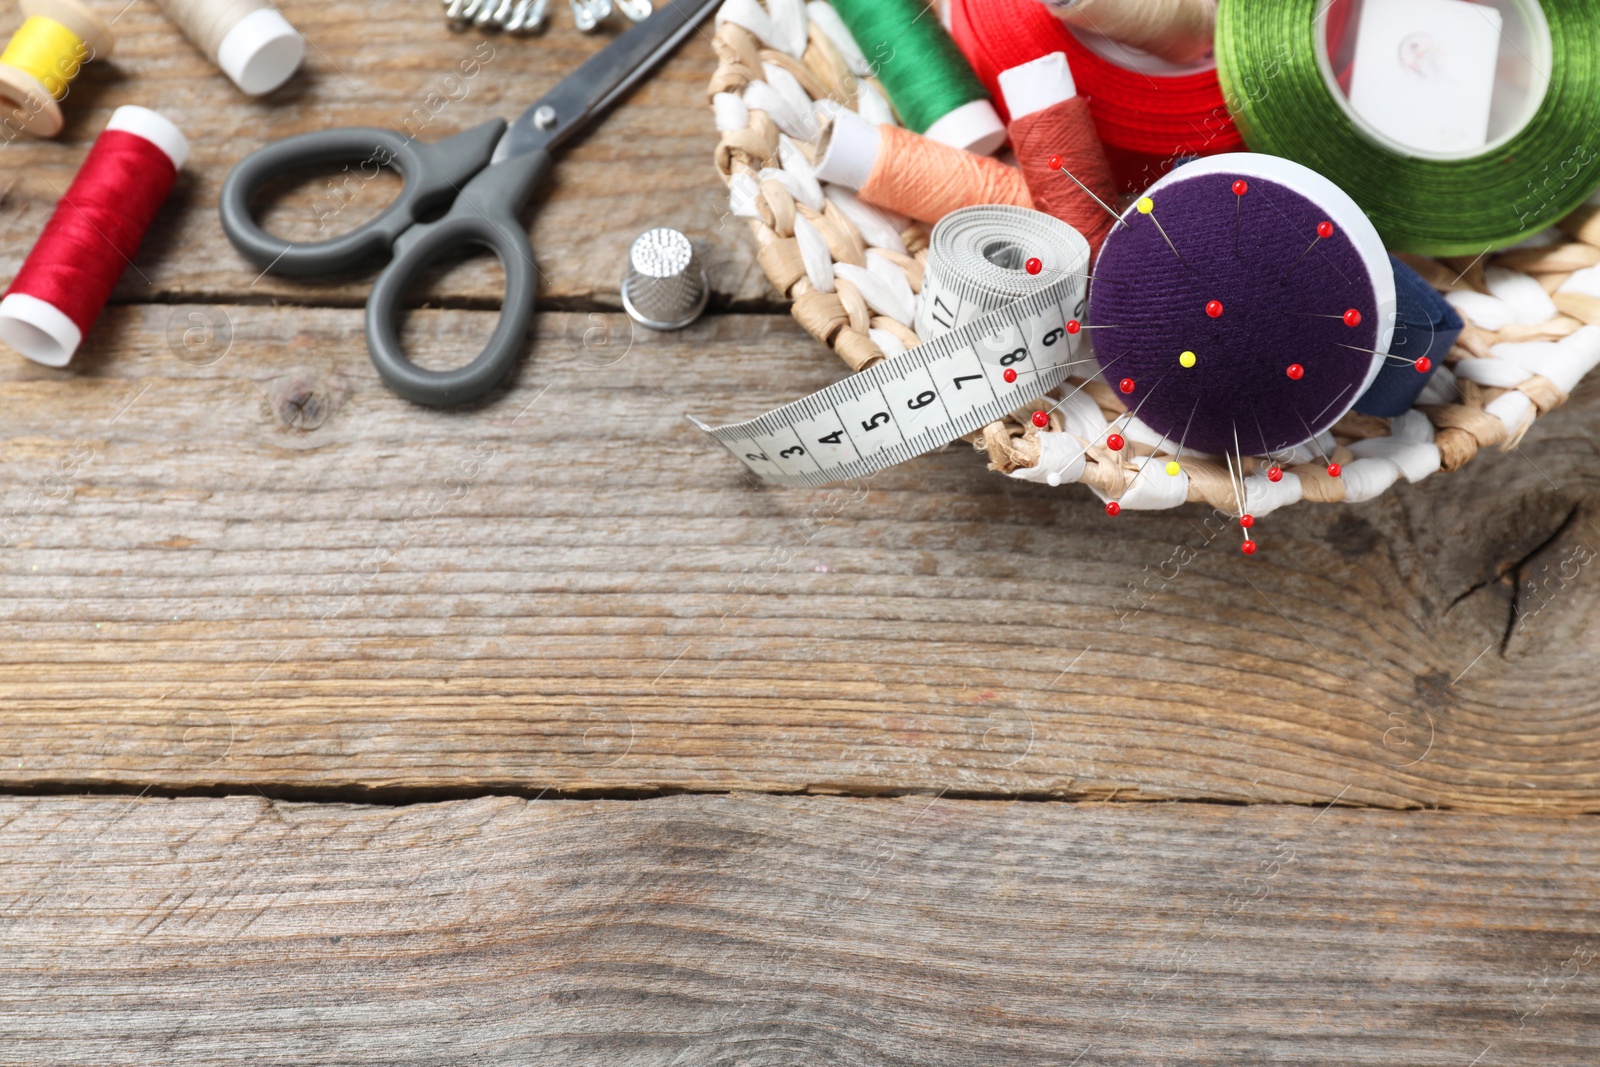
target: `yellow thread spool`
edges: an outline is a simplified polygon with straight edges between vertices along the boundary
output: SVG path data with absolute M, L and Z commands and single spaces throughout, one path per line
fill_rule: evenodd
M 60 132 L 65 120 L 58 101 L 64 99 L 84 63 L 111 53 L 115 39 L 108 24 L 76 0 L 22 0 L 21 7 L 26 19 L 0 56 L 0 99 L 14 105 L 9 115 L 0 120 L 0 137 L 9 140 L 17 130 L 48 138 Z

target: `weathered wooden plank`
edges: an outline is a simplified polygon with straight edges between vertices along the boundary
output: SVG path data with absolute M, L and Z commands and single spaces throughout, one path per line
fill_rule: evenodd
M 855 488 L 809 491 L 755 489 L 680 416 L 743 417 L 834 380 L 839 366 L 785 317 L 717 316 L 675 337 L 628 331 L 622 315 L 547 314 L 515 386 L 470 412 L 420 410 L 383 389 L 364 355 L 359 310 L 147 305 L 112 309 L 71 373 L 0 363 L 1 500 L 0 789 L 87 786 L 413 791 L 734 789 L 1191 798 L 1590 811 L 1600 806 L 1600 709 L 1593 686 L 1600 585 L 1587 565 L 1558 589 L 1560 563 L 1597 541 L 1593 427 L 1600 391 L 1588 385 L 1514 452 L 1350 508 L 1299 508 L 1262 521 L 1262 554 L 1250 561 L 1197 509 L 1109 520 L 1080 487 L 1051 490 L 993 476 L 965 449 L 916 461 Z M 484 312 L 422 312 L 412 316 L 417 347 L 461 358 L 489 329 Z M 1549 583 L 1511 631 L 1512 577 Z M 231 323 L 231 349 L 197 322 Z
M 396 128 L 428 142 L 494 118 L 511 119 L 615 35 L 621 21 L 590 37 L 576 32 L 564 7 L 554 13 L 548 33 L 531 39 L 449 31 L 438 4 L 290 0 L 279 6 L 310 42 L 304 71 L 283 89 L 260 100 L 246 99 L 188 45 L 150 0 L 134 0 L 117 19 L 118 46 L 111 60 L 88 65 L 64 105 L 69 125 L 58 140 L 44 143 L 21 136 L 0 146 L 0 278 L 12 276 L 112 109 L 126 103 L 158 107 L 186 131 L 194 150 L 178 188 L 116 294 L 119 301 L 236 300 L 355 305 L 364 301 L 371 275 L 311 282 L 264 276 L 229 246 L 217 220 L 218 192 L 232 164 L 271 139 L 339 124 Z M 621 267 L 633 237 L 654 225 L 675 225 L 696 240 L 711 272 L 719 303 L 762 301 L 769 293 L 744 222 L 726 219 L 727 199 L 711 161 L 716 136 L 703 91 L 715 63 L 708 38 L 695 36 L 588 135 L 562 154 L 535 207 L 527 212 L 545 302 L 619 306 Z M 278 233 L 298 239 L 326 238 L 381 209 L 399 182 L 368 180 L 356 166 L 316 173 L 273 200 L 269 220 Z M 484 302 L 499 297 L 499 277 L 476 262 L 438 277 L 417 299 Z
M 1599 938 L 1592 905 L 1600 886 L 1600 842 L 1593 820 L 1205 805 L 1086 805 L 733 796 L 535 804 L 503 797 L 393 809 L 274 803 L 261 799 L 0 798 L 0 1046 L 8 1063 L 117 1064 L 263 1062 L 325 1063 L 776 1064 L 1231 1064 L 1586 1065 L 1600 1042 Z

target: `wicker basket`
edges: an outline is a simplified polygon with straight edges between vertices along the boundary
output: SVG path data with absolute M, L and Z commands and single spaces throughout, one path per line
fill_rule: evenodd
M 1042 431 L 1029 421 L 1032 405 L 968 438 L 995 470 L 1016 478 L 1060 484 L 1052 458 L 1069 452 L 1086 460 L 1074 478 L 1126 507 L 1149 508 L 1200 500 L 1234 514 L 1246 509 L 1258 515 L 1299 500 L 1357 501 L 1375 498 L 1398 480 L 1416 481 L 1437 470 L 1455 471 L 1484 447 L 1516 448 L 1535 418 L 1566 402 L 1569 389 L 1600 360 L 1600 329 L 1559 344 L 1585 327 L 1600 327 L 1600 270 L 1588 272 L 1600 262 L 1600 207 L 1585 207 L 1538 240 L 1494 256 L 1459 262 L 1403 257 L 1439 290 L 1474 295 L 1451 298 L 1468 324 L 1412 411 L 1391 420 L 1349 413 L 1317 442 L 1271 458 L 1285 470 L 1279 483 L 1264 477 L 1269 460 L 1246 458 L 1245 501 L 1240 501 L 1222 461 L 1187 455 L 1178 479 L 1162 474 L 1159 492 L 1137 476 L 1159 452 L 1130 433 L 1127 447 L 1117 453 L 1104 446 L 1105 426 L 1126 411 L 1115 392 L 1099 380 L 1072 380 L 1058 392 L 1084 388 Z M 794 318 L 855 371 L 899 354 L 919 341 L 902 306 L 874 306 L 864 276 L 890 269 L 902 271 L 913 292 L 919 292 L 929 243 L 923 227 L 864 205 L 845 189 L 820 184 L 813 172 L 815 139 L 826 108 L 843 105 L 880 120 L 889 114 L 880 87 L 865 77 L 854 42 L 839 43 L 800 0 L 734 0 L 720 12 L 714 42 L 719 64 L 708 88 L 720 137 L 714 163 L 728 189 L 733 213 L 748 219 L 762 266 L 774 287 L 791 300 Z M 1317 459 L 1324 454 L 1343 466 L 1341 477 L 1332 477 Z

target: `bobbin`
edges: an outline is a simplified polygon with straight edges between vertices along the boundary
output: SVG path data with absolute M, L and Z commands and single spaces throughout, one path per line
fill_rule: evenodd
M 110 26 L 99 16 L 76 0 L 22 0 L 20 6 L 26 20 L 37 17 L 51 20 L 63 27 L 81 41 L 88 54 L 77 57 L 71 72 L 62 71 L 59 75 L 67 85 L 76 77 L 81 66 L 92 59 L 108 56 L 114 50 L 115 38 Z M 36 76 L 9 63 L 0 63 L 0 98 L 15 105 L 11 118 L 20 118 L 23 131 L 42 137 L 54 137 L 64 126 L 64 115 L 58 101 Z

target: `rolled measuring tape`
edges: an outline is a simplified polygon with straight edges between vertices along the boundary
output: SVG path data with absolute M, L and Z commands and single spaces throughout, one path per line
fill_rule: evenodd
M 1435 19 L 1383 53 L 1362 52 L 1358 41 L 1353 62 L 1336 64 L 1328 52 L 1347 27 L 1329 21 L 1342 13 L 1326 0 L 1221 0 L 1217 22 L 1216 55 L 1221 82 L 1241 131 L 1252 149 L 1290 158 L 1324 174 L 1356 199 L 1392 250 L 1432 255 L 1475 256 L 1538 232 L 1574 210 L 1600 183 L 1600 48 L 1595 45 L 1600 0 L 1516 0 L 1508 7 L 1518 26 L 1500 28 L 1501 13 L 1492 6 L 1462 4 L 1462 43 L 1479 36 L 1487 40 L 1486 76 L 1445 81 L 1443 65 L 1464 52 Z M 1454 122 L 1478 99 L 1488 121 L 1489 103 L 1483 77 L 1494 80 L 1495 48 L 1504 62 L 1523 63 L 1532 87 L 1517 87 L 1511 124 L 1474 150 L 1415 149 L 1386 134 L 1359 112 L 1345 92 L 1351 66 L 1388 64 L 1395 68 L 1394 85 L 1412 87 L 1383 94 L 1378 106 L 1397 112 L 1413 106 L 1435 69 L 1440 110 Z M 1368 33 L 1364 12 L 1360 33 Z
M 1095 364 L 1066 324 L 1083 316 L 1089 248 L 1085 238 L 1063 222 L 1025 208 L 982 205 L 950 213 L 934 229 L 915 319 L 922 344 L 811 395 L 747 421 L 717 428 L 692 420 L 760 478 L 777 484 L 807 486 L 864 476 L 940 448 L 1015 411 L 1060 385 L 1076 367 L 1092 374 Z M 1028 273 L 1028 260 L 1040 259 L 1040 273 Z

